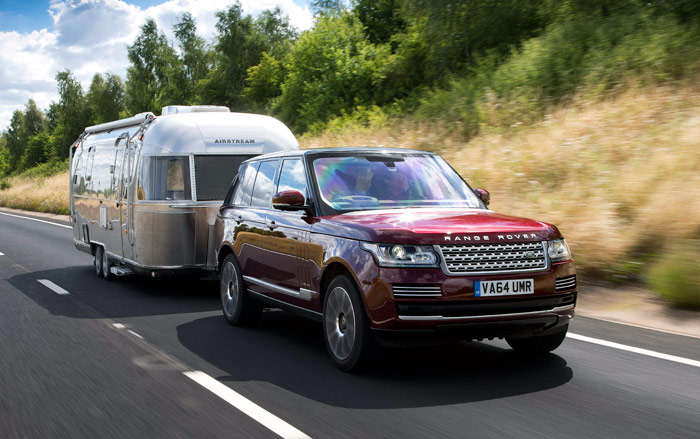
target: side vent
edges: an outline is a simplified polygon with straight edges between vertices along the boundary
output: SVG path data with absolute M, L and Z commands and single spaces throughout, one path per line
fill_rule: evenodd
M 558 278 L 556 280 L 555 288 L 556 292 L 560 292 L 567 291 L 577 288 L 576 275 L 570 275 Z
M 409 284 L 394 284 L 392 287 L 394 297 L 399 298 L 436 298 L 442 296 L 440 285 Z

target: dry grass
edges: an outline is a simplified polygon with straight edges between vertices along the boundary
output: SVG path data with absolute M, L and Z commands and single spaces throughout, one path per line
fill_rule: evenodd
M 69 177 L 67 171 L 44 179 L 24 177 L 9 178 L 10 188 L 0 191 L 0 206 L 41 212 L 61 214 L 68 214 L 68 193 Z
M 633 88 L 611 100 L 590 102 L 579 100 L 577 104 L 555 110 L 542 122 L 534 126 L 515 125 L 506 130 L 483 128 L 481 134 L 467 142 L 433 126 L 423 126 L 408 121 L 375 130 L 368 129 L 301 138 L 302 148 L 312 148 L 324 146 L 363 145 L 426 149 L 438 152 L 472 184 L 490 189 L 492 196 L 492 209 L 503 213 L 537 218 L 557 225 L 570 243 L 579 267 L 589 274 L 606 272 L 612 277 L 634 275 L 668 243 L 698 236 L 700 232 L 700 90 L 693 86 L 677 87 Z

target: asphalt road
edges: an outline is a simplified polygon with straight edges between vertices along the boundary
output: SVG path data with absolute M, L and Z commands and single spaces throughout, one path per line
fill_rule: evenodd
M 591 339 L 570 338 L 554 353 L 538 358 L 518 357 L 502 341 L 438 348 L 387 350 L 381 367 L 371 372 L 350 375 L 336 369 L 326 354 L 319 325 L 280 311 L 266 312 L 257 328 L 243 329 L 229 326 L 220 314 L 216 282 L 177 279 L 160 281 L 131 277 L 109 282 L 95 277 L 91 257 L 74 249 L 70 228 L 0 214 L 0 438 L 156 438 L 193 437 L 432 438 L 700 438 L 700 339 L 576 317 L 569 332 Z M 58 294 L 38 280 L 48 280 L 69 294 Z M 674 356 L 670 358 L 654 358 L 655 353 Z

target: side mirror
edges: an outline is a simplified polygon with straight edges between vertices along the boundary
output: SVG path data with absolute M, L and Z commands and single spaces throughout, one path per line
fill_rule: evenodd
M 483 202 L 487 208 L 490 202 L 490 193 L 486 190 L 481 188 L 477 188 L 473 190 L 473 191 L 478 198 Z
M 298 210 L 307 210 L 309 206 L 305 205 L 305 198 L 303 194 L 296 190 L 289 190 L 285 191 L 282 191 L 275 194 L 272 199 L 272 204 L 275 209 L 291 211 Z

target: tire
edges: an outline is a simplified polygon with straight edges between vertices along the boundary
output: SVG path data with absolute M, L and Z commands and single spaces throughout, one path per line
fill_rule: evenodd
M 97 277 L 103 277 L 103 270 L 104 250 L 102 246 L 97 246 L 95 250 L 94 261 L 94 266 Z
M 257 323 L 261 314 L 263 308 L 261 304 L 255 301 L 248 296 L 241 272 L 240 268 L 234 255 L 228 255 L 225 259 L 222 265 L 220 279 L 220 296 L 223 314 L 228 323 L 235 326 L 245 326 Z
M 328 352 L 338 368 L 347 371 L 356 370 L 371 367 L 377 352 L 377 344 L 369 326 L 363 303 L 353 280 L 347 275 L 341 275 L 334 278 L 325 291 L 323 321 L 324 340 Z
M 110 261 L 106 251 L 103 250 L 102 267 L 102 277 L 107 280 L 109 281 L 113 280 L 115 276 L 112 274 L 110 270 L 112 265 Z
M 560 331 L 545 335 L 538 335 L 522 338 L 512 338 L 506 337 L 507 343 L 516 351 L 525 354 L 542 354 L 550 352 L 556 349 L 561 345 L 565 338 L 568 330 L 568 323 Z

